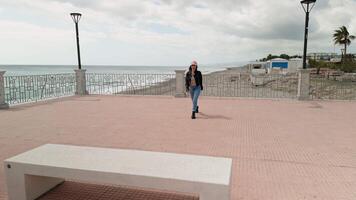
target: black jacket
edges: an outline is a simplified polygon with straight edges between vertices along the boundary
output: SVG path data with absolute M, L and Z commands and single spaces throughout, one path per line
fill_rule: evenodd
M 203 84 L 202 75 L 200 71 L 196 71 L 195 75 L 194 76 L 196 83 L 196 85 L 201 87 L 201 90 L 203 90 Z M 185 86 L 186 86 L 187 91 L 188 91 L 191 83 L 191 79 L 192 75 L 191 71 L 188 71 L 185 78 L 186 82 Z

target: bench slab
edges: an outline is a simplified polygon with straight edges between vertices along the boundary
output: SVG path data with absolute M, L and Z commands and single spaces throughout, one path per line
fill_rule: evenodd
M 195 195 L 199 195 L 201 200 L 210 200 L 215 199 L 228 200 L 230 197 L 230 183 L 232 159 L 215 157 L 144 151 L 104 148 L 51 144 L 47 144 L 8 159 L 4 161 L 9 197 L 10 200 L 30 200 L 35 199 L 66 179 L 73 180 L 90 181 L 88 182 L 131 186 L 189 193 Z

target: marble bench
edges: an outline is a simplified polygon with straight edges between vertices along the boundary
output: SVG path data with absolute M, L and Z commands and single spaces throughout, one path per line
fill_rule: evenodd
M 167 153 L 131 150 L 104 148 L 51 144 L 47 144 L 5 160 L 4 163 L 9 200 L 32 200 L 37 198 L 67 179 L 94 183 L 127 186 L 178 192 L 199 196 L 199 200 L 226 200 L 230 199 L 230 181 L 231 175 L 232 159 L 215 157 L 201 156 Z

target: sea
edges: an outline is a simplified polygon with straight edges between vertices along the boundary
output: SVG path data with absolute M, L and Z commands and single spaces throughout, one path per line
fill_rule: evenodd
M 74 94 L 74 86 L 70 84 L 68 86 L 56 84 L 60 82 L 47 81 L 47 78 L 41 78 L 34 80 L 28 76 L 34 75 L 57 74 L 65 74 L 69 73 L 74 74 L 74 70 L 78 68 L 74 65 L 0 65 L 0 71 L 6 71 L 5 76 L 5 101 L 10 104 L 18 104 L 63 96 L 72 95 Z M 189 67 L 179 66 L 174 67 L 172 66 L 111 66 L 105 65 L 101 66 L 97 65 L 83 65 L 81 69 L 86 69 L 88 73 L 93 73 L 100 76 L 99 74 L 124 74 L 124 78 L 129 78 L 121 84 L 122 80 L 112 80 L 107 83 L 102 79 L 94 80 L 94 82 L 88 83 L 87 81 L 87 89 L 92 94 L 115 94 L 135 87 L 140 88 L 166 81 L 167 77 L 165 74 L 175 74 L 175 70 L 187 70 Z M 206 65 L 199 66 L 199 70 L 204 74 L 208 74 L 213 72 L 226 70 L 226 68 L 239 67 L 247 63 L 240 62 L 242 63 Z M 129 75 L 133 75 L 134 78 L 136 74 L 143 75 L 144 80 L 132 83 Z M 162 75 L 164 76 L 157 76 L 153 79 L 145 79 L 146 75 Z M 117 78 L 115 75 L 113 79 Z
M 102 73 L 125 74 L 174 74 L 176 70 L 181 70 L 188 69 L 188 67 L 184 66 L 128 66 L 90 65 L 83 65 L 82 68 L 87 70 L 87 73 Z M 6 71 L 5 76 L 13 76 L 32 75 L 55 74 L 70 73 L 74 73 L 74 70 L 78 68 L 76 65 L 0 65 L 0 71 Z M 206 74 L 218 71 L 222 71 L 229 67 L 238 67 L 244 65 L 248 63 L 242 62 L 231 64 L 221 64 L 207 65 L 199 66 L 199 70 L 204 74 Z

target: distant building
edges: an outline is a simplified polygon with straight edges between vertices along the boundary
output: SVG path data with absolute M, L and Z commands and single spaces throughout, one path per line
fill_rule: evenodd
M 308 53 L 307 55 L 307 59 L 312 59 L 318 61 L 324 61 L 337 62 L 341 62 L 342 58 L 342 55 L 334 53 Z M 356 54 L 354 53 L 348 53 L 348 55 L 352 55 L 355 61 L 356 59 Z
M 263 74 L 267 73 L 267 62 L 263 62 L 253 61 L 255 62 L 250 62 L 249 65 L 249 71 L 254 74 Z
M 294 58 L 289 60 L 288 72 L 297 72 L 298 70 L 303 68 L 303 59 L 299 58 Z
M 334 63 L 338 63 L 342 61 L 341 57 L 336 57 L 338 58 L 332 58 L 331 57 L 330 62 Z
M 297 72 L 297 70 L 302 68 L 303 60 L 299 58 L 295 58 L 288 60 L 280 58 L 276 58 L 266 62 L 250 62 L 249 65 L 249 71 L 254 74 L 274 73 L 290 73 Z
M 288 69 L 288 64 L 289 64 L 288 60 L 280 58 L 277 58 L 273 59 L 269 61 L 268 62 L 268 68 L 273 68 L 284 69 Z
M 318 61 L 332 61 L 330 60 L 338 58 L 342 57 L 335 53 L 308 53 L 307 55 L 307 59 L 312 59 Z
M 297 72 L 297 70 L 302 68 L 303 66 L 303 60 L 299 58 L 296 58 L 288 60 L 279 58 L 275 58 L 277 59 L 273 59 L 267 62 L 267 67 L 269 74 L 277 69 L 281 70 L 279 71 L 290 73 Z

